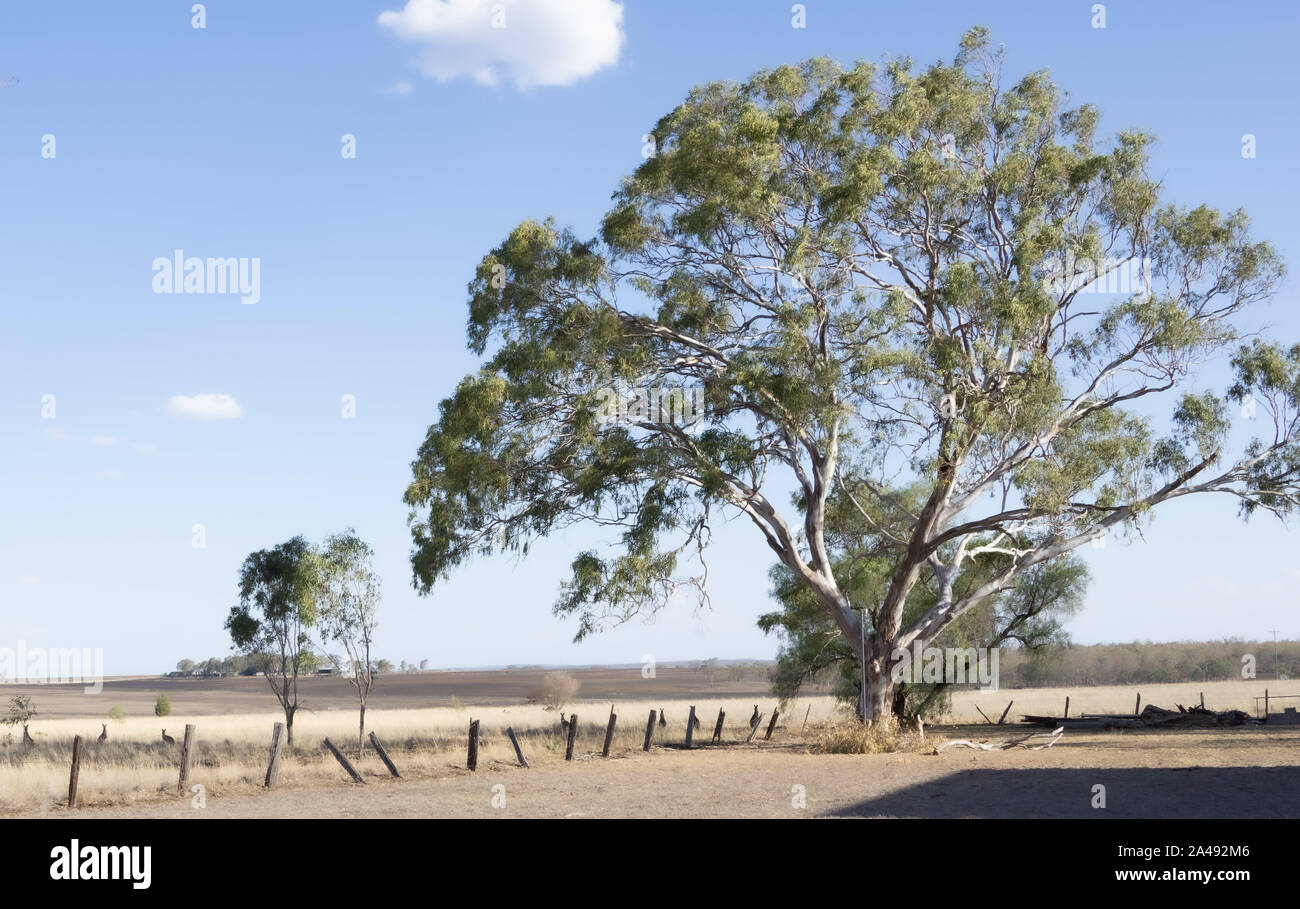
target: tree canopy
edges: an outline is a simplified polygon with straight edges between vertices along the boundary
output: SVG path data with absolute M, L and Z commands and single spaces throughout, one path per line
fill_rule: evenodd
M 884 715 L 892 698 L 886 664 L 893 649 L 927 641 L 1040 566 L 1183 495 L 1215 493 L 1236 497 L 1246 515 L 1261 508 L 1283 517 L 1300 502 L 1300 455 L 1294 442 L 1300 405 L 1300 347 L 1245 335 L 1237 317 L 1276 289 L 1284 268 L 1272 247 L 1251 237 L 1246 214 L 1167 202 L 1149 168 L 1150 135 L 1132 129 L 1101 138 L 1097 108 L 1070 104 L 1044 70 L 1006 83 L 1001 54 L 979 27 L 965 35 L 953 60 L 919 69 L 907 58 L 843 67 L 825 58 L 759 72 L 747 81 L 700 86 L 654 127 L 655 151 L 620 187 L 596 237 L 585 239 L 550 222 L 523 222 L 482 260 L 469 287 L 468 341 L 483 364 L 448 396 L 419 450 L 408 490 L 414 583 L 423 592 L 473 554 L 515 549 L 581 521 L 617 531 L 615 548 L 577 554 L 554 608 L 578 619 L 578 635 L 660 606 L 681 589 L 707 597 L 703 557 L 715 511 L 744 516 L 790 576 L 808 588 L 850 646 L 859 649 L 858 619 L 841 579 L 826 517 L 833 492 L 873 521 L 891 573 L 865 611 L 873 715 Z M 679 420 L 642 407 L 611 423 L 601 409 L 610 388 L 703 388 L 704 411 Z M 1227 450 L 1232 400 L 1251 395 L 1272 426 L 1238 453 Z M 1229 364 L 1235 382 L 1217 392 L 1197 380 L 1204 363 Z M 935 596 L 919 615 L 905 613 L 922 578 Z M 1137 262 L 1137 284 L 1097 292 Z M 970 562 L 980 565 L 980 583 L 959 585 Z

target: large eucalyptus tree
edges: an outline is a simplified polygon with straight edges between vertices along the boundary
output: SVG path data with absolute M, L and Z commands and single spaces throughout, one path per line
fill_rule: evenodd
M 1017 583 L 1026 573 L 1176 498 L 1218 492 L 1283 516 L 1299 502 L 1300 349 L 1244 335 L 1236 317 L 1276 289 L 1283 267 L 1269 245 L 1250 239 L 1245 214 L 1169 205 L 1148 170 L 1148 136 L 1135 131 L 1100 140 L 1096 109 L 1069 105 L 1044 71 L 1008 83 L 984 29 L 965 35 L 954 61 L 918 70 L 905 60 L 845 69 L 823 58 L 759 73 L 746 82 L 701 86 L 654 127 L 655 152 L 623 183 L 596 239 L 583 240 L 548 223 L 524 222 L 483 259 L 470 286 L 468 341 L 485 362 L 446 399 L 417 456 L 409 491 L 415 586 L 423 592 L 472 553 L 511 550 L 580 521 L 622 529 L 617 550 L 578 554 L 554 609 L 580 618 L 579 634 L 661 605 L 681 587 L 705 597 L 704 570 L 683 568 L 686 555 L 701 556 L 716 512 L 737 512 L 816 599 L 869 669 L 870 717 L 886 718 L 893 697 L 888 662 L 894 649 L 930 641 L 960 616 Z M 891 575 L 874 603 L 850 604 L 836 576 L 825 511 L 833 489 L 855 501 L 893 552 Z M 674 420 L 641 401 L 608 421 L 609 389 L 704 387 L 705 412 Z M 1229 453 L 1230 401 L 1248 396 L 1272 424 L 1263 436 Z M 1231 366 L 1236 382 L 1214 393 L 1197 380 L 1198 369 L 1217 360 Z M 922 577 L 935 589 L 934 605 L 904 624 L 903 606 Z M 965 562 L 997 558 L 999 567 L 970 589 L 953 585 Z M 920 491 L 915 504 L 890 494 L 902 484 Z

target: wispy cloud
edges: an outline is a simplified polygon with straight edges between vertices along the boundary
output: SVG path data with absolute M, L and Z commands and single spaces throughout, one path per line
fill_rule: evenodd
M 570 85 L 618 62 L 624 41 L 622 5 L 611 0 L 409 0 L 400 11 L 385 11 L 378 17 L 379 24 L 401 39 L 422 46 L 418 62 L 422 73 L 443 82 L 466 75 L 484 86 L 510 80 L 518 87 Z
M 413 86 L 409 81 L 402 80 L 384 89 L 385 93 L 400 96 L 405 96 L 413 93 Z
M 157 450 L 155 446 L 151 443 L 133 443 L 132 448 L 139 454 L 143 456 L 151 456 L 155 454 Z
M 115 437 L 106 435 L 93 435 L 90 440 L 92 445 L 103 447 L 108 447 L 116 445 L 118 440 Z
M 237 419 L 242 415 L 242 407 L 228 394 L 207 393 L 192 396 L 176 395 L 168 399 L 167 408 L 173 415 L 189 419 L 214 420 Z

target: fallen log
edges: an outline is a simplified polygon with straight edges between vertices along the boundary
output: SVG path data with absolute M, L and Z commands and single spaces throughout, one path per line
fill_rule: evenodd
M 965 747 L 973 749 L 986 751 L 1007 750 L 1018 747 L 1033 751 L 1044 750 L 1051 747 L 1059 741 L 1065 731 L 1064 727 L 1058 727 L 1050 733 L 1033 733 L 1020 737 L 992 743 L 982 742 L 974 742 L 964 739 L 950 740 L 936 747 L 931 754 L 938 755 L 950 747 Z M 1047 743 L 1035 744 L 1029 744 L 1033 739 L 1048 738 Z

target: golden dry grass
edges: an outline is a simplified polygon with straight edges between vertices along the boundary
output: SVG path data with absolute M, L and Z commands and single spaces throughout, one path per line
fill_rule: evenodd
M 1215 710 L 1237 709 L 1256 715 L 1256 696 L 1262 697 L 1267 687 L 1272 698 L 1281 695 L 1300 695 L 1300 682 L 1287 682 L 1252 680 L 1235 680 L 1126 686 L 1070 687 L 1023 689 L 1004 689 L 998 692 L 960 691 L 953 695 L 951 708 L 946 716 L 930 718 L 934 721 L 962 723 L 984 723 L 976 707 L 996 721 L 1010 700 L 1015 702 L 1006 722 L 1019 721 L 1023 714 L 1061 716 L 1066 696 L 1070 697 L 1070 715 L 1133 712 L 1137 693 L 1141 693 L 1143 705 L 1152 704 L 1172 710 L 1178 703 L 1189 707 L 1200 702 L 1200 694 L 1204 693 L 1206 707 Z M 1279 712 L 1285 705 L 1300 707 L 1300 699 L 1278 701 L 1270 706 L 1271 712 Z
M 254 790 L 263 783 L 272 728 L 282 715 L 269 713 L 129 718 L 123 722 L 108 722 L 108 742 L 98 745 L 99 720 L 60 718 L 32 723 L 35 747 L 11 744 L 0 752 L 0 814 L 15 814 L 51 806 L 66 797 L 73 736 L 80 734 L 86 742 L 79 791 L 83 805 L 107 805 L 155 799 L 175 791 L 181 742 L 186 722 L 196 725 L 196 746 L 191 779 L 215 795 Z M 514 753 L 504 730 L 512 726 L 530 760 L 563 755 L 566 740 L 560 726 L 560 713 L 535 705 L 367 711 L 367 732 L 374 731 L 405 775 L 433 774 L 464 763 L 470 719 L 480 720 L 480 762 L 514 762 Z M 631 701 L 617 705 L 618 720 L 612 751 L 640 750 L 650 709 L 666 711 L 667 727 L 654 727 L 655 744 L 682 743 L 691 704 L 695 704 L 700 723 L 695 742 L 709 741 L 719 708 L 729 710 L 722 738 L 730 744 L 745 738 L 752 706 L 733 700 Z M 295 722 L 295 747 L 283 759 L 279 780 L 288 786 L 340 779 L 343 771 L 321 745 L 326 737 L 355 758 L 357 750 L 357 717 L 353 711 L 333 709 L 314 713 L 301 712 Z M 584 753 L 601 749 L 611 704 L 581 700 L 571 706 L 580 721 L 577 751 Z M 806 713 L 811 727 L 828 719 L 838 710 L 832 697 L 798 700 L 777 722 L 784 735 L 792 724 L 797 732 Z M 378 759 L 368 748 L 358 763 L 364 773 L 385 773 Z M 165 744 L 160 737 L 164 726 L 177 744 Z M 760 704 L 767 722 L 773 703 Z

